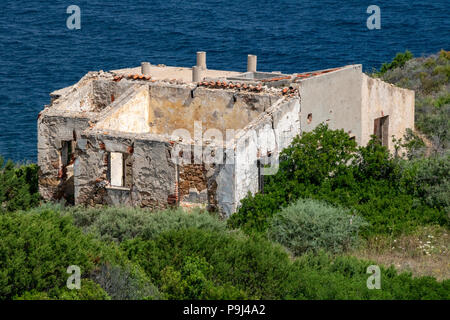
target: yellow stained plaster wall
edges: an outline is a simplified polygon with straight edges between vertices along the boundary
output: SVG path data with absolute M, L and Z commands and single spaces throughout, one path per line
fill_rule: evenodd
M 133 133 L 146 133 L 150 131 L 149 123 L 151 122 L 151 114 L 149 106 L 149 94 L 148 87 L 145 87 L 138 90 L 134 96 L 127 101 L 119 108 L 115 110 L 104 120 L 97 124 L 97 128 L 101 130 L 112 130 Z

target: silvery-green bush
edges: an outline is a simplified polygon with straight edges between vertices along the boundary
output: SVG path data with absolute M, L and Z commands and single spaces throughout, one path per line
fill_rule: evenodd
M 338 253 L 346 250 L 356 243 L 358 236 L 358 230 L 366 224 L 362 218 L 358 216 L 350 214 L 348 210 L 330 205 L 324 202 L 311 199 L 301 199 L 292 205 L 283 209 L 280 213 L 276 214 L 271 221 L 268 231 L 268 235 L 270 239 L 281 244 L 289 250 L 293 255 L 300 255 L 309 251 L 317 252 L 318 250 L 323 249 L 333 253 Z
M 161 233 L 170 230 L 176 230 L 192 228 L 220 232 L 226 230 L 226 223 L 218 218 L 203 210 L 194 210 L 187 212 L 180 208 L 178 209 L 158 211 L 154 212 L 144 209 L 124 207 L 113 207 L 91 208 L 76 207 L 72 208 L 67 208 L 63 214 L 72 216 L 74 220 L 75 225 L 82 228 L 87 233 L 91 233 L 105 241 L 112 241 L 120 243 L 124 240 L 131 239 L 139 237 L 145 240 L 153 239 Z

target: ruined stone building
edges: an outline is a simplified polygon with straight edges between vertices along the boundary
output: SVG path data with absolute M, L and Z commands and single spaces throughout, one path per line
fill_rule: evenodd
M 200 206 L 218 210 L 227 216 L 235 212 L 242 198 L 263 188 L 261 175 L 276 173 L 276 160 L 280 151 L 289 145 L 294 136 L 314 129 L 319 123 L 328 123 L 331 129 L 343 129 L 361 145 L 367 144 L 372 134 L 377 135 L 388 148 L 392 150 L 392 136 L 402 138 L 406 129 L 414 127 L 414 92 L 372 78 L 363 73 L 361 64 L 311 72 L 290 74 L 256 71 L 256 56 L 248 56 L 247 73 L 206 69 L 205 52 L 198 52 L 197 65 L 191 68 L 173 67 L 143 63 L 141 67 L 104 72 L 90 72 L 74 85 L 51 93 L 51 105 L 40 112 L 38 119 L 38 162 L 40 169 L 40 193 L 46 199 L 64 199 L 75 204 L 95 205 L 100 204 L 163 208 L 171 205 Z

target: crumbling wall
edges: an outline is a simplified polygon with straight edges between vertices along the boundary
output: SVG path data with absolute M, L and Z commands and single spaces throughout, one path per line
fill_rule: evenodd
M 382 117 L 389 116 L 388 147 L 392 153 L 394 150 L 394 146 L 392 142 L 392 136 L 398 139 L 403 137 L 407 128 L 414 129 L 414 114 L 415 96 L 414 91 L 403 89 L 377 79 L 372 78 L 362 73 L 362 84 L 361 88 L 362 102 L 362 137 L 361 144 L 366 145 L 370 139 L 370 135 L 374 134 L 374 119 Z
M 171 147 L 169 143 L 163 141 L 151 140 L 129 134 L 119 132 L 106 135 L 92 132 L 83 136 L 86 143 L 80 146 L 81 150 L 76 175 L 76 203 L 91 205 L 103 204 L 116 205 L 125 205 L 145 207 L 156 209 L 162 209 L 174 204 L 172 200 L 175 196 L 176 190 L 176 176 L 175 165 L 171 160 Z M 130 187 L 114 187 L 110 186 L 108 174 L 108 156 L 109 152 L 118 152 L 127 154 L 130 158 L 132 183 Z
M 276 174 L 278 170 L 277 160 L 280 152 L 289 145 L 294 137 L 300 133 L 300 98 L 296 98 L 287 100 L 282 99 L 278 101 L 262 115 L 247 126 L 236 138 L 235 193 L 234 203 L 236 208 L 240 205 L 240 201 L 250 192 L 253 194 L 259 191 L 259 175 L 263 174 L 267 175 L 272 174 Z M 266 163 L 269 167 L 263 168 Z
M 355 137 L 357 143 L 361 143 L 362 139 L 361 120 L 361 85 L 362 65 L 352 65 L 327 73 L 308 78 L 301 81 L 299 90 L 301 98 L 301 127 L 303 132 L 307 132 L 312 131 L 315 127 L 321 123 L 327 123 L 331 129 L 343 129 L 351 135 Z
M 178 190 L 179 198 L 181 202 L 192 203 L 202 203 L 206 204 L 208 201 L 207 186 L 206 171 L 205 164 L 197 164 L 192 164 L 179 165 L 178 178 Z
M 95 107 L 93 111 L 101 111 L 112 103 L 129 89 L 133 84 L 133 83 L 125 81 L 116 82 L 109 79 L 100 79 L 92 81 L 92 101 Z
M 136 139 L 134 146 L 134 159 L 133 172 L 135 177 L 133 179 L 134 183 L 132 196 L 133 200 L 132 203 L 141 207 L 160 208 L 165 208 L 171 205 L 175 205 L 176 198 L 176 164 L 171 160 L 172 156 L 172 146 L 168 142 L 156 140 Z
M 179 204 L 184 207 L 204 207 L 210 211 L 217 211 L 225 216 L 229 216 L 234 210 L 234 151 L 231 149 L 227 149 L 222 145 L 193 145 L 173 142 L 174 145 L 172 151 L 174 156 L 179 158 L 173 160 L 177 163 L 178 191 Z
M 107 184 L 108 164 L 108 155 L 103 140 L 99 139 L 95 136 L 86 136 L 84 133 L 78 143 L 78 156 L 76 160 L 76 164 L 74 173 L 75 181 L 75 204 L 84 204 L 89 206 L 102 205 L 107 204 L 106 198 L 107 192 L 106 188 Z
M 236 178 L 236 166 L 234 162 L 226 163 L 216 165 L 213 169 L 215 169 L 214 171 L 210 170 L 207 174 L 208 179 L 209 203 L 211 205 L 215 202 L 219 211 L 225 216 L 228 217 L 235 212 L 236 206 L 235 198 Z M 234 151 L 226 150 L 225 152 L 227 159 L 234 157 Z M 216 195 L 214 199 L 211 198 L 212 195 Z
M 68 181 L 67 168 L 63 165 L 61 155 L 63 141 L 78 141 L 83 130 L 89 126 L 87 118 L 71 118 L 55 115 L 55 116 L 44 113 L 38 118 L 38 152 L 39 178 L 39 190 L 42 197 L 47 200 L 60 199 L 66 196 L 71 196 L 65 192 L 72 192 L 66 189 L 73 188 L 69 184 L 74 182 Z

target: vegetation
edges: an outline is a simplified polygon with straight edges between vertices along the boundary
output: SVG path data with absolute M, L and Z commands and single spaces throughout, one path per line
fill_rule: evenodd
M 138 239 L 126 241 L 122 246 L 132 260 L 139 263 L 161 288 L 169 288 L 171 294 L 184 299 L 194 298 L 215 299 L 219 298 L 286 299 L 449 299 L 450 281 L 437 282 L 434 278 L 412 278 L 410 274 L 397 274 L 394 268 L 382 269 L 383 279 L 383 290 L 369 290 L 366 285 L 367 277 L 366 271 L 371 262 L 347 257 L 333 257 L 323 252 L 314 255 L 306 254 L 292 261 L 282 248 L 261 237 L 251 237 L 230 233 L 214 233 L 206 230 L 187 229 L 163 233 L 153 240 L 145 241 Z M 217 289 L 211 292 L 212 281 Z M 201 282 L 200 287 L 191 284 Z M 181 270 L 177 275 L 175 270 Z
M 404 52 L 406 53 L 397 53 L 397 54 L 392 61 L 392 62 L 383 64 L 380 70 L 377 74 L 378 76 L 384 75 L 387 71 L 396 69 L 404 67 L 405 63 L 413 58 L 413 54 L 409 51 L 408 50 Z
M 349 214 L 348 210 L 338 207 L 332 206 L 320 201 L 309 199 L 300 199 L 295 203 L 284 209 L 273 218 L 268 230 L 268 234 L 270 239 L 281 244 L 290 250 L 293 254 L 298 256 L 306 252 L 311 251 L 316 252 L 323 249 L 333 253 L 338 253 L 349 250 L 358 240 L 358 231 L 361 226 L 365 224 L 363 219 L 358 216 Z
M 67 208 L 63 214 L 73 217 L 75 225 L 83 229 L 85 232 L 90 233 L 105 241 L 110 241 L 121 242 L 124 240 L 139 237 L 145 240 L 153 239 L 161 233 L 168 230 L 176 230 L 188 228 L 204 229 L 219 232 L 226 229 L 226 223 L 217 219 L 209 214 L 199 210 L 192 211 L 187 215 L 182 209 L 161 211 L 149 213 L 149 211 L 130 208 L 111 207 L 93 208 L 88 209 L 81 207 Z
M 449 218 L 446 209 L 445 197 L 448 193 L 445 182 L 448 178 L 448 157 L 441 161 L 436 160 L 432 167 L 423 167 L 423 172 L 415 167 L 411 168 L 401 160 L 391 156 L 386 148 L 374 139 L 363 147 L 356 147 L 355 142 L 342 130 L 331 130 L 325 125 L 320 125 L 315 130 L 294 139 L 291 145 L 281 152 L 279 170 L 275 175 L 266 177 L 264 194 L 250 195 L 242 201 L 242 205 L 237 213 L 228 220 L 230 226 L 242 229 L 248 233 L 266 231 L 273 216 L 283 208 L 300 198 L 311 198 L 326 201 L 331 204 L 346 207 L 365 219 L 370 224 L 362 229 L 362 234 L 366 236 L 377 234 L 398 234 L 411 231 L 418 225 L 435 224 L 445 226 L 449 226 Z M 430 196 L 433 188 L 440 190 L 443 194 Z M 435 160 L 423 160 L 427 163 Z M 411 182 L 416 183 L 415 187 Z
M 101 288 L 88 280 L 95 280 L 104 275 L 100 273 L 102 265 L 108 264 L 129 270 L 130 277 L 146 286 L 151 286 L 151 282 L 139 268 L 128 261 L 116 246 L 108 245 L 95 239 L 89 235 L 85 235 L 79 228 L 75 227 L 69 217 L 61 217 L 58 212 L 46 207 L 26 212 L 5 213 L 0 215 L 0 300 L 6 299 L 30 297 L 47 297 L 51 299 L 81 298 L 85 297 L 101 299 L 115 293 L 110 291 L 108 287 Z M 67 291 L 66 282 L 68 277 L 67 268 L 72 265 L 80 267 L 86 286 L 80 291 Z M 139 298 L 153 298 L 159 296 L 155 287 L 151 295 Z
M 0 213 L 3 211 L 10 211 L 28 209 L 35 206 L 39 203 L 38 182 L 38 166 L 35 164 L 16 166 L 12 161 L 8 161 L 5 163 L 4 159 L 0 155 Z
M 450 63 L 450 52 L 443 50 L 437 54 L 426 57 L 412 58 L 412 56 L 408 51 L 404 54 L 398 54 L 391 64 L 382 67 L 381 71 L 375 75 L 388 82 L 409 89 L 414 90 L 416 95 L 415 124 L 417 129 L 429 139 L 434 153 L 442 153 L 449 148 L 450 142 Z

